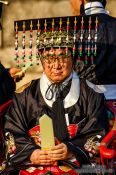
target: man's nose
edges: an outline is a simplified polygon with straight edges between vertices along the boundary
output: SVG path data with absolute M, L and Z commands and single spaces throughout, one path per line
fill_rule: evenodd
M 58 59 L 55 59 L 54 62 L 54 68 L 57 69 L 61 68 L 61 65 Z

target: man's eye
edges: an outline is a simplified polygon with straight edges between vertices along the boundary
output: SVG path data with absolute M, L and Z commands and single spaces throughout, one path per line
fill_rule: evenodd
M 54 54 L 49 54 L 48 57 L 54 57 L 56 55 Z
M 57 56 L 60 57 L 64 56 L 63 55 L 63 53 L 61 53 Z

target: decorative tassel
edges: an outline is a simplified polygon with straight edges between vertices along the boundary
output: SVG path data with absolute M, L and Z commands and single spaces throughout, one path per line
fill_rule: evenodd
M 15 31 L 15 59 L 14 59 L 16 62 L 16 66 L 17 68 L 20 67 L 19 62 L 19 56 L 18 43 L 18 26 L 16 22 Z
M 38 21 L 37 28 L 38 26 L 37 32 L 36 45 L 36 59 L 37 63 L 35 64 L 39 65 L 39 52 L 40 38 L 40 24 L 38 19 Z
M 25 59 L 25 35 L 26 37 L 25 32 L 25 26 L 26 28 L 25 24 L 25 20 L 23 23 L 23 30 L 22 43 L 22 57 L 23 63 L 23 67 L 25 67 L 26 60 Z
M 30 51 L 29 52 L 30 66 L 33 66 L 32 61 L 33 61 L 32 58 L 33 55 L 32 50 L 32 45 L 33 33 L 32 35 L 33 32 L 32 27 L 33 29 L 33 25 L 31 20 L 30 29 L 30 36 L 29 47 Z

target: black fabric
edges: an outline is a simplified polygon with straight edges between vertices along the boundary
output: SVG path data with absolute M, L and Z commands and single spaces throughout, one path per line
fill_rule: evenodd
M 40 117 L 45 113 L 49 115 L 52 119 L 52 108 L 48 106 L 47 105 L 44 100 L 40 91 L 40 84 L 39 86 L 40 80 L 36 80 L 32 82 L 31 86 L 27 88 L 24 92 L 20 94 L 16 94 L 13 103 L 5 117 L 5 132 L 9 132 L 13 134 L 15 140 L 16 148 L 16 152 L 13 156 L 9 158 L 9 161 L 11 165 L 15 164 L 19 164 L 27 161 L 32 152 L 36 149 L 39 148 L 28 135 L 28 130 L 37 125 Z M 84 148 L 84 145 L 89 138 L 97 134 L 100 134 L 103 138 L 107 131 L 107 127 L 108 125 L 107 120 L 107 116 L 104 101 L 104 96 L 95 92 L 90 88 L 87 85 L 85 81 L 81 81 L 81 91 L 80 96 L 78 100 L 74 105 L 70 107 L 65 109 L 65 113 L 68 113 L 69 119 L 69 123 L 72 124 L 77 124 L 81 121 L 84 120 L 83 121 L 79 126 L 79 128 L 76 137 L 72 139 L 67 141 L 63 140 L 63 142 L 67 142 L 67 146 L 69 141 L 75 146 L 78 147 L 86 153 L 87 157 L 88 155 Z M 94 122 L 88 127 L 86 127 L 90 121 Z M 72 148 L 72 152 L 76 155 L 76 152 Z M 71 149 L 71 145 L 70 148 L 68 149 Z
M 67 128 L 65 117 L 65 113 L 63 101 L 63 97 L 62 93 L 64 93 L 60 90 L 61 91 L 57 93 L 59 93 L 55 102 L 53 103 L 52 108 L 52 116 L 54 129 L 54 133 L 57 139 L 61 141 L 66 140 L 69 138 L 69 137 L 68 133 Z
M 97 14 L 98 20 L 98 33 L 97 46 L 98 48 L 96 57 L 94 57 L 94 64 L 91 64 L 90 58 L 88 58 L 88 64 L 85 64 L 84 61 L 84 55 L 81 59 L 81 61 L 79 65 L 78 62 L 74 66 L 76 71 L 80 77 L 80 78 L 84 78 L 90 81 L 95 84 L 116 84 L 116 64 L 115 60 L 116 56 L 116 31 L 115 33 L 116 25 L 116 18 L 111 17 L 106 14 Z M 94 14 L 90 16 L 97 16 L 95 15 Z M 78 47 L 78 42 L 77 44 L 77 49 Z M 77 60 L 77 57 L 76 58 Z
M 11 99 L 12 99 L 15 89 L 15 83 L 13 79 L 10 75 L 8 71 L 6 70 L 2 64 L 0 64 L 0 105 L 1 105 L 7 101 Z
M 78 161 L 80 164 L 80 166 L 85 164 L 89 165 L 87 164 L 91 164 L 90 163 L 89 157 L 83 149 L 79 147 L 74 145 L 75 144 L 71 144 L 73 143 L 69 141 L 70 142 L 66 142 L 66 144 L 71 151 L 75 153 L 75 156 Z
M 49 100 L 53 99 L 53 98 L 56 93 L 56 99 L 52 106 L 52 115 L 51 115 L 53 123 L 54 133 L 55 137 L 59 140 L 61 141 L 69 139 L 69 135 L 68 133 L 66 121 L 65 117 L 65 113 L 63 101 L 66 96 L 67 95 L 69 91 L 71 86 L 71 81 L 73 80 L 69 80 L 66 85 L 63 85 L 59 83 L 55 84 L 56 83 L 51 84 L 46 91 L 46 92 L 45 96 L 47 100 Z

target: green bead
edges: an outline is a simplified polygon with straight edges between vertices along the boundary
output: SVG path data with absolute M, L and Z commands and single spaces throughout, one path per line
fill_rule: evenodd
M 33 56 L 29 56 L 29 59 L 33 58 L 31 57 Z
M 59 53 L 58 56 L 61 56 L 61 53 Z
M 19 65 L 16 65 L 17 68 L 19 68 Z
M 14 58 L 15 62 L 18 58 L 16 57 Z
M 82 52 L 80 52 L 79 55 L 82 56 Z
M 51 57 L 55 56 L 53 55 L 55 54 L 50 54 Z
M 66 54 L 66 58 L 70 57 L 69 56 L 69 54 Z
M 75 53 L 75 52 L 73 52 L 72 54 L 74 57 Z
M 79 60 L 78 65 L 80 65 L 80 61 Z
M 39 55 L 36 55 L 36 58 L 39 58 Z
M 85 61 L 85 65 L 89 64 L 88 63 L 88 61 Z
M 90 56 L 90 52 L 88 52 L 87 55 Z
M 43 58 L 46 58 L 46 55 L 43 55 Z
M 25 58 L 25 56 L 22 56 L 23 61 Z
M 30 67 L 34 65 L 32 64 L 31 62 Z
M 97 52 L 94 52 L 94 56 L 98 55 L 97 54 Z
M 25 65 L 22 66 L 25 67 Z

